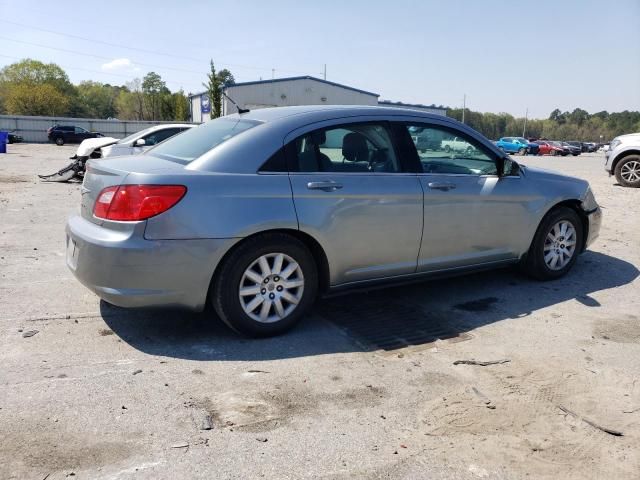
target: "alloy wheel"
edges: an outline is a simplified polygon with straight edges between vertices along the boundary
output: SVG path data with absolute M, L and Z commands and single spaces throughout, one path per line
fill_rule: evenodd
M 640 161 L 632 160 L 622 165 L 620 172 L 621 177 L 626 181 L 630 183 L 634 183 L 640 181 Z
M 252 263 L 245 271 L 240 281 L 238 294 L 243 311 L 255 321 L 263 323 L 272 323 L 282 320 L 294 311 L 302 299 L 305 284 L 302 269 L 298 263 L 291 257 L 283 253 L 270 253 L 261 256 Z
M 575 254 L 577 237 L 575 228 L 572 223 L 566 220 L 561 220 L 552 227 L 545 238 L 544 249 L 544 259 L 546 266 L 552 270 L 561 270 L 569 263 Z

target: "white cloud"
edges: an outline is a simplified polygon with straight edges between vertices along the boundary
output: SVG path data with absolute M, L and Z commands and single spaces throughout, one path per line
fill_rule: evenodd
M 135 67 L 133 63 L 130 59 L 126 58 L 117 58 L 108 63 L 102 64 L 101 69 L 104 71 L 131 70 L 136 71 L 140 68 Z

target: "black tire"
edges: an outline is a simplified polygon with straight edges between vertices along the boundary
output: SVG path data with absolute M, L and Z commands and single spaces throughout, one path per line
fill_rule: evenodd
M 253 237 L 239 244 L 222 263 L 214 279 L 210 293 L 210 302 L 221 319 L 231 328 L 241 334 L 252 337 L 267 337 L 282 333 L 292 328 L 312 306 L 316 299 L 318 288 L 318 276 L 316 263 L 308 248 L 300 241 L 292 236 L 280 233 L 269 233 Z M 301 298 L 294 310 L 282 319 L 271 323 L 264 323 L 250 317 L 244 310 L 240 302 L 239 293 L 240 283 L 246 270 L 261 256 L 274 253 L 282 253 L 292 258 L 300 266 L 304 280 L 304 285 Z
M 451 151 L 451 147 L 449 145 L 445 145 L 444 150 L 447 154 L 448 153 Z
M 55 140 L 55 142 L 57 146 L 61 146 L 64 145 L 64 139 L 61 137 L 57 137 Z
M 636 180 L 628 180 L 624 178 L 625 173 L 630 167 L 632 165 L 636 165 L 640 164 L 640 155 L 629 155 L 619 160 L 614 170 L 615 176 L 619 184 L 627 187 L 636 188 L 640 188 L 640 177 Z M 626 164 L 625 172 L 622 172 Z M 637 171 L 637 167 L 635 170 Z M 631 162 L 638 162 L 634 163 Z
M 552 210 L 544 217 L 539 226 L 534 237 L 529 250 L 520 265 L 522 270 L 528 275 L 534 278 L 542 281 L 553 280 L 562 277 L 573 267 L 582 248 L 583 242 L 583 225 L 581 220 L 577 213 L 572 209 L 567 207 L 557 207 Z M 562 221 L 567 221 L 571 223 L 575 231 L 575 248 L 572 256 L 569 261 L 563 268 L 556 270 L 551 269 L 546 263 L 544 259 L 544 255 L 545 241 L 553 226 Z

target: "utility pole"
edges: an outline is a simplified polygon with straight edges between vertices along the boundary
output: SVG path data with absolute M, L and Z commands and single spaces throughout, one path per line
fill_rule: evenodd
M 272 68 L 272 81 L 275 77 L 275 68 Z
M 466 122 L 465 121 L 465 117 L 466 101 L 466 94 L 464 94 L 463 97 L 463 101 L 462 118 L 462 123 Z
M 523 131 L 522 137 L 525 138 L 526 127 L 528 114 L 528 106 L 526 109 L 524 122 Z
M 325 81 L 326 79 L 326 67 L 327 67 L 325 63 L 324 65 L 324 75 L 323 77 Z

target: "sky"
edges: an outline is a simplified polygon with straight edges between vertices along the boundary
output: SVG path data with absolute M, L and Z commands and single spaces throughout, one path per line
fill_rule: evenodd
M 328 80 L 380 94 L 380 99 L 407 102 L 462 107 L 464 95 L 467 109 L 485 112 L 506 112 L 531 118 L 547 118 L 556 107 L 566 112 L 580 107 L 590 112 L 640 110 L 640 0 L 593 1 L 589 0 L 447 0 L 439 1 L 385 0 L 274 0 L 200 1 L 132 0 L 40 2 L 31 0 L 0 0 L 0 68 L 26 57 L 61 65 L 75 84 L 85 79 L 119 85 L 152 71 L 159 73 L 172 91 L 201 92 L 210 58 L 218 68 L 230 68 L 237 82 L 302 75 L 322 77 L 325 63 Z

